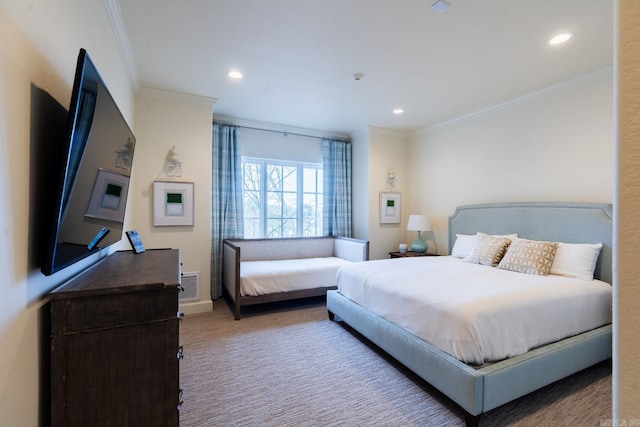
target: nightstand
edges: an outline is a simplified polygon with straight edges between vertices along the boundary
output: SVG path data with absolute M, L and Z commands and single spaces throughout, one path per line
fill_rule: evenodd
M 418 253 L 411 251 L 407 251 L 405 255 L 401 253 L 396 251 L 397 252 L 389 252 L 390 258 L 402 258 L 413 257 L 434 256 L 438 256 L 437 254 L 429 253 Z

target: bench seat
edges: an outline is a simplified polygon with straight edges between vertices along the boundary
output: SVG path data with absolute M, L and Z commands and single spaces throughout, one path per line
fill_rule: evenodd
M 369 259 L 369 242 L 363 240 L 339 237 L 308 237 L 304 238 L 260 239 L 228 239 L 223 242 L 223 293 L 233 306 L 234 316 L 239 321 L 242 306 L 316 296 L 325 295 L 327 290 L 336 289 L 336 273 L 339 267 L 350 262 L 365 261 Z

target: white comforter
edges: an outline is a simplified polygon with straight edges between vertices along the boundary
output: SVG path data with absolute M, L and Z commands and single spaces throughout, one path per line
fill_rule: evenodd
M 240 266 L 241 296 L 254 296 L 287 291 L 325 287 L 336 286 L 336 273 L 339 268 L 351 262 L 337 257 L 324 257 L 322 258 L 314 258 L 283 260 L 255 261 L 243 261 Z
M 491 267 L 468 263 L 451 256 L 404 258 L 355 263 L 339 269 L 337 277 L 338 289 L 343 295 L 466 363 L 477 365 L 522 354 L 533 348 L 610 323 L 612 291 L 610 284 L 597 280 L 587 281 L 560 276 L 540 276 L 513 272 Z

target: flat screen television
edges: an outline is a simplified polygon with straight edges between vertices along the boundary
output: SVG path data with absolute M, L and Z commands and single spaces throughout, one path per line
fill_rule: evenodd
M 49 225 L 48 240 L 45 247 L 41 270 L 46 275 L 50 275 L 79 261 L 121 240 L 123 235 L 123 225 L 136 139 L 87 52 L 81 48 L 78 57 L 68 117 L 65 139 L 62 143 L 59 165 L 53 166 L 54 176 L 50 177 L 57 182 Z

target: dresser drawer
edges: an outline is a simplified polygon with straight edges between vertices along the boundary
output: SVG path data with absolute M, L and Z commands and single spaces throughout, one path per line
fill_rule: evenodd
M 129 325 L 116 328 L 96 330 L 81 333 L 57 335 L 52 338 L 52 427 L 101 427 L 122 426 L 151 427 L 179 426 L 178 406 L 180 402 L 178 344 L 178 318 L 170 320 Z
M 63 298 L 51 300 L 51 331 L 53 335 L 84 332 L 96 329 L 109 328 L 139 323 L 175 318 L 178 311 L 178 294 L 177 287 L 172 286 L 164 288 L 125 293 L 105 294 L 81 298 Z

